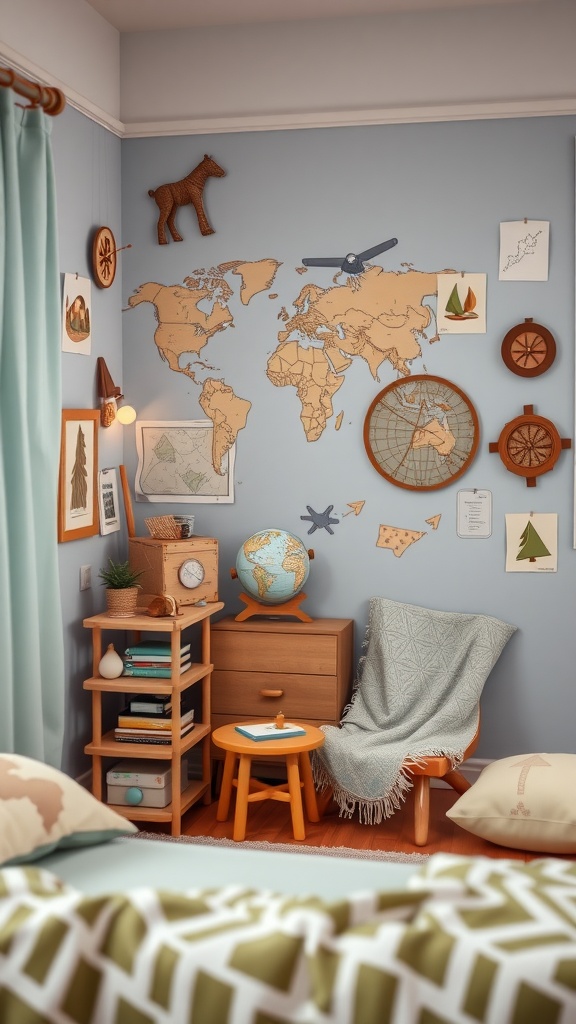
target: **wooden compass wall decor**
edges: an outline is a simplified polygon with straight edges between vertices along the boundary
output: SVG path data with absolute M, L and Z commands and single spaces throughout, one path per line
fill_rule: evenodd
M 551 367 L 556 355 L 556 345 L 554 337 L 549 330 L 528 317 L 520 324 L 516 325 L 508 331 L 503 340 L 501 350 L 503 361 L 512 372 L 524 377 L 534 377 L 544 373 Z
M 505 425 L 497 442 L 491 442 L 488 449 L 492 453 L 498 453 L 506 469 L 515 474 L 526 478 L 527 487 L 536 486 L 537 477 L 553 469 L 562 449 L 571 449 L 571 439 L 561 438 L 554 424 L 549 420 L 534 414 L 532 404 L 523 407 L 523 415 L 517 417 Z
M 132 247 L 130 243 L 118 249 L 114 235 L 110 227 L 102 226 L 96 230 L 93 240 L 92 249 L 92 272 L 95 283 L 102 288 L 107 288 L 111 286 L 115 277 L 117 265 L 117 253 Z
M 106 288 L 110 287 L 115 277 L 117 261 L 116 252 L 117 252 L 115 238 L 110 228 L 103 226 L 95 232 L 92 249 L 92 271 L 95 282 L 99 287 Z

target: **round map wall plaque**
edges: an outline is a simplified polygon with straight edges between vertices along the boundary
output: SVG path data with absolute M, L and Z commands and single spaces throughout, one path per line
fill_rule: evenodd
M 477 413 L 470 399 L 459 387 L 445 379 L 429 375 L 415 375 L 395 381 L 376 396 L 366 414 L 364 426 L 364 442 L 367 454 L 374 467 L 383 477 L 396 486 L 412 490 L 435 490 L 450 484 L 462 476 L 472 462 L 477 452 L 479 440 L 479 425 Z

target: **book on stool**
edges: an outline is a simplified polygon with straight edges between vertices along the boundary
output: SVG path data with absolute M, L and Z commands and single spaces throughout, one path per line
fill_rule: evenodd
M 172 776 L 171 763 L 145 761 L 127 760 L 113 766 L 106 774 L 107 790 L 107 803 L 119 805 L 151 807 L 166 807 L 172 800 Z M 188 759 L 181 759 L 181 791 L 185 790 L 188 780 Z

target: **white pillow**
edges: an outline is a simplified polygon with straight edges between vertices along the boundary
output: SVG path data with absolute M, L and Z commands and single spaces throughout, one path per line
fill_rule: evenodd
M 70 777 L 56 769 L 24 756 L 0 753 L 0 866 L 14 865 L 36 860 L 58 848 L 81 846 L 104 842 L 120 835 L 139 831 L 135 825 L 98 800 Z
M 576 754 L 536 754 L 521 754 L 492 762 L 481 773 L 477 781 L 461 796 L 447 813 L 448 817 L 468 831 L 494 843 L 516 849 L 554 854 L 576 854 Z

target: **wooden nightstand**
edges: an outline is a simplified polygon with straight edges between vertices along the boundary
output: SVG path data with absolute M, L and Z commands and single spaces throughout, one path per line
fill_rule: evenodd
M 351 690 L 354 637 L 354 621 L 347 619 L 318 619 L 308 623 L 274 618 L 237 621 L 230 616 L 213 623 L 211 630 L 212 658 L 214 667 L 212 678 L 212 728 L 240 721 L 269 721 L 281 710 L 288 721 L 296 719 L 318 727 L 324 724 L 338 725 L 344 707 L 350 699 Z

